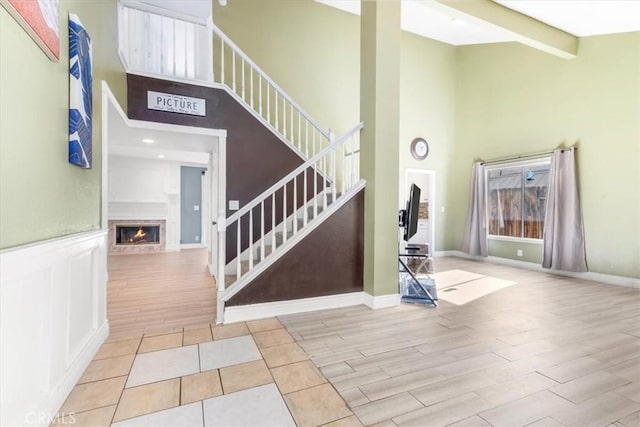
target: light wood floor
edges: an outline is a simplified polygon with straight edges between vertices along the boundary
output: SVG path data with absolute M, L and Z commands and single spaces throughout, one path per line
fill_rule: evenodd
M 640 290 L 572 279 L 536 272 L 452 258 L 435 259 L 436 272 L 457 269 L 513 281 L 517 284 L 459 307 L 442 301 L 439 307 L 409 305 L 377 310 L 361 306 L 279 317 L 281 321 L 346 401 L 364 425 L 405 426 L 613 426 L 640 426 Z
M 112 255 L 108 256 L 108 270 L 109 276 L 107 298 L 107 314 L 110 324 L 111 335 L 145 332 L 215 322 L 216 310 L 216 296 L 215 281 L 209 273 L 206 263 L 207 249 L 191 249 L 171 253 Z

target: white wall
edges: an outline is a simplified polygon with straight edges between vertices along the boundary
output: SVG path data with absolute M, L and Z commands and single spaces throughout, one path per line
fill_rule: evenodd
M 38 425 L 48 425 L 108 335 L 109 329 L 106 314 L 106 231 L 94 231 L 36 243 L 0 251 L 0 334 L 2 341 L 0 349 L 0 426 Z
M 108 215 L 110 220 L 125 219 L 166 220 L 166 250 L 180 250 L 180 162 L 111 156 L 109 160 L 109 204 Z

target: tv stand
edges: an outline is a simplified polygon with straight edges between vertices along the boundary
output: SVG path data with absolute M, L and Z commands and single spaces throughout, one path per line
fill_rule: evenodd
M 432 280 L 429 275 L 432 273 L 432 260 L 430 256 L 430 249 L 428 244 L 407 244 L 401 250 L 398 258 L 399 264 L 399 272 L 409 284 L 400 291 L 405 291 L 401 296 L 402 300 L 419 303 L 430 303 L 437 307 L 436 297 L 434 297 L 424 283 L 425 280 Z

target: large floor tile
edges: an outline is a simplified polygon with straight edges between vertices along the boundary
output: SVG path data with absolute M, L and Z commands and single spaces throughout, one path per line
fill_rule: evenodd
M 133 387 L 154 382 L 188 375 L 199 372 L 200 368 L 198 356 L 198 345 L 183 347 L 136 355 L 127 383 L 127 387 Z
M 128 375 L 134 359 L 135 355 L 131 353 L 131 355 L 120 356 L 111 358 L 94 360 L 91 362 L 78 382 L 78 384 L 122 376 Z
M 500 427 L 523 426 L 559 412 L 569 410 L 575 406 L 570 402 L 550 392 L 545 390 L 487 411 L 480 413 L 480 416 L 496 427 Z
M 273 382 L 273 379 L 263 360 L 257 360 L 251 362 L 225 367 L 220 369 L 220 375 L 222 383 L 225 395 L 231 393 L 250 388 L 252 388 Z
M 181 404 L 186 404 L 222 395 L 223 391 L 218 370 L 212 370 L 183 377 L 181 378 Z
M 398 426 L 405 427 L 444 426 L 467 418 L 491 406 L 473 393 L 467 393 L 445 401 L 395 417 L 393 420 Z
M 204 414 L 205 427 L 292 427 L 296 426 L 275 384 L 266 385 L 210 399 L 203 400 Z
M 326 379 L 310 361 L 303 361 L 271 369 L 271 373 L 282 394 L 285 394 L 325 383 Z
M 178 347 L 182 346 L 183 335 L 182 331 L 178 333 L 168 334 L 149 337 L 145 336 L 142 341 L 138 353 L 143 353 Z
M 189 330 L 185 330 L 183 337 L 183 345 L 187 346 L 188 345 L 197 344 L 212 341 L 212 336 L 210 327 L 205 327 L 207 328 L 202 328 Z
M 64 413 L 80 412 L 117 404 L 126 381 L 126 376 L 115 378 L 82 384 L 75 386 L 63 405 L 59 412 Z
M 124 389 L 114 417 L 114 421 L 118 421 L 150 413 L 177 406 L 180 404 L 180 379 L 176 378 L 170 380 L 158 382 L 141 386 Z
M 291 343 L 267 348 L 262 350 L 262 354 L 266 363 L 269 368 L 272 368 L 308 359 L 308 357 L 304 351 L 295 343 Z
M 552 416 L 563 425 L 569 427 L 605 426 L 640 410 L 640 404 L 629 400 L 613 393 L 605 393 L 598 396 L 566 409 L 562 411 L 558 411 Z
M 355 414 L 363 424 L 367 426 L 391 419 L 396 416 L 414 411 L 423 407 L 423 405 L 408 393 L 401 393 L 388 398 L 365 404 L 353 409 Z
M 255 333 L 270 330 L 276 329 L 284 327 L 278 319 L 274 318 L 270 318 L 266 319 L 262 319 L 247 322 L 247 325 L 251 333 Z
M 112 405 L 88 411 L 65 414 L 63 417 L 59 417 L 51 423 L 51 426 L 71 426 L 69 425 L 80 427 L 109 427 L 116 409 L 116 405 Z
M 203 411 L 201 402 L 197 402 L 191 404 L 172 408 L 133 418 L 113 423 L 112 427 L 203 427 Z
M 352 415 L 323 425 L 323 427 L 362 427 L 362 423 L 354 416 Z
M 213 339 L 218 340 L 232 338 L 240 336 L 249 335 L 250 331 L 249 330 L 244 322 L 239 322 L 225 325 L 213 326 L 212 331 Z
M 346 417 L 352 414 L 344 401 L 329 383 L 285 395 L 284 398 L 295 420 L 298 427 L 314 427 Z
M 253 336 L 256 343 L 259 348 L 265 348 L 294 342 L 293 337 L 284 329 L 275 329 L 272 330 L 254 333 Z
M 233 338 L 199 344 L 200 360 L 202 371 L 214 369 L 243 363 L 260 359 L 261 355 L 251 336 L 241 336 Z
M 557 386 L 550 389 L 553 392 L 575 403 L 579 403 L 602 394 L 609 390 L 628 384 L 630 381 L 618 377 L 612 374 L 602 371 L 598 371 Z
M 101 359 L 114 357 L 132 354 L 136 353 L 140 344 L 141 338 L 134 338 L 121 341 L 110 342 L 103 344 L 98 352 L 94 358 L 95 359 Z

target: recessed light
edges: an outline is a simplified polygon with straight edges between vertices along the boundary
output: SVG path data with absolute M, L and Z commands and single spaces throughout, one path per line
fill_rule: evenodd
M 143 142 L 147 144 L 153 144 L 156 142 L 153 139 L 149 138 L 145 138 L 141 140 L 143 141 L 141 142 Z
M 165 155 L 163 154 L 158 154 L 158 156 L 156 157 L 161 158 L 165 158 Z

